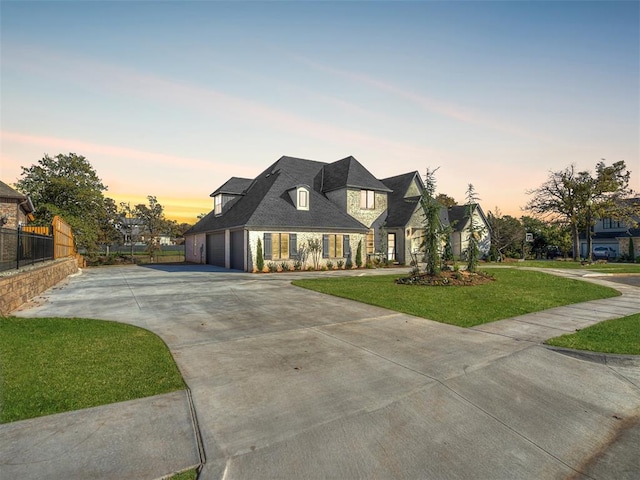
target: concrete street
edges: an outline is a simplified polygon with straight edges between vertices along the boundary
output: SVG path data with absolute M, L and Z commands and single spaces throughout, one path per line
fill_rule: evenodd
M 63 316 L 95 318 L 129 323 L 154 331 L 166 341 L 190 387 L 205 459 L 201 479 L 456 479 L 554 479 L 558 478 L 635 479 L 640 478 L 640 361 L 628 360 L 593 362 L 565 355 L 541 346 L 543 340 L 608 319 L 640 312 L 640 288 L 606 278 L 584 277 L 585 271 L 554 272 L 618 288 L 624 295 L 463 329 L 293 287 L 290 280 L 305 274 L 253 274 L 226 272 L 215 267 L 158 265 L 86 269 L 15 315 L 24 317 Z M 170 394 L 164 414 L 158 405 L 163 398 L 142 399 L 133 405 L 103 407 L 0 426 L 0 478 L 155 478 L 196 465 L 201 457 L 184 394 Z M 84 415 L 95 440 L 87 443 L 77 415 Z M 382 274 L 398 272 L 368 270 L 357 274 Z M 331 271 L 322 275 L 352 274 Z M 132 419 L 121 421 L 126 411 Z M 43 439 L 43 424 L 49 429 Z

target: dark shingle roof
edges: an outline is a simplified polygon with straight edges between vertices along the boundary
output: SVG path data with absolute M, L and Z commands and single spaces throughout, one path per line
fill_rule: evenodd
M 0 181 L 0 197 L 5 198 L 19 199 L 22 200 L 26 199 L 26 195 L 23 194 L 14 189 L 4 182 Z
M 449 222 L 452 227 L 454 231 L 459 232 L 463 230 L 467 224 L 468 221 L 467 216 L 468 205 L 454 205 L 456 206 L 449 207 L 447 212 L 448 214 Z M 477 212 L 483 220 L 486 226 L 488 226 L 488 222 L 486 217 L 480 205 L 478 204 L 474 204 Z
M 321 185 L 321 192 L 327 192 L 348 187 L 379 191 L 390 192 L 389 188 L 376 178 L 353 157 L 350 156 L 325 166 L 322 172 Z
M 365 226 L 341 210 L 321 193 L 311 189 L 309 201 L 310 207 L 308 211 L 295 209 L 288 192 L 297 185 L 314 185 L 314 180 L 326 164 L 322 162 L 307 160 L 285 156 L 281 158 L 254 179 L 244 195 L 233 202 L 223 215 L 217 216 L 212 212 L 198 222 L 188 233 L 199 233 L 243 226 L 255 229 L 309 229 L 364 232 L 368 230 Z
M 420 196 L 405 197 L 406 193 L 416 177 L 421 190 L 424 188 L 418 172 L 413 171 L 400 175 L 383 179 L 382 183 L 390 189 L 388 196 L 388 215 L 386 221 L 386 226 L 390 228 L 397 228 L 404 227 L 409 221 L 411 217 L 419 206 Z
M 209 195 L 212 197 L 218 194 L 226 194 L 239 195 L 243 194 L 246 189 L 250 186 L 253 180 L 244 178 L 236 177 L 231 177 L 231 178 L 211 194 Z

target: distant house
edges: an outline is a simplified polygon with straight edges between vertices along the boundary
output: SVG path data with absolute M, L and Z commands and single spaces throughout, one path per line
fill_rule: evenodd
M 149 237 L 145 229 L 146 228 L 143 220 L 135 217 L 122 217 L 115 226 L 122 236 L 123 245 L 139 244 L 141 245 L 146 243 Z M 171 235 L 167 234 L 160 234 L 155 237 L 158 245 L 165 246 L 172 245 Z
M 632 222 L 625 223 L 610 217 L 599 219 L 593 228 L 592 239 L 592 249 L 599 247 L 607 247 L 611 253 L 613 258 L 617 258 L 628 255 L 630 238 L 633 238 L 634 252 L 634 258 L 640 256 L 640 213 L 633 217 Z M 582 233 L 580 239 L 580 256 L 585 259 L 588 255 L 586 244 L 586 234 Z M 638 197 L 627 200 L 636 206 L 636 211 L 640 212 L 640 197 Z
M 260 238 L 266 262 L 291 263 L 298 258 L 298 248 L 312 240 L 321 241 L 323 262 L 354 261 L 358 244 L 362 245 L 363 261 L 372 256 L 381 257 L 402 264 L 410 262 L 412 252 L 418 251 L 423 237 L 423 215 L 419 200 L 425 187 L 417 171 L 379 180 L 352 156 L 330 163 L 283 156 L 254 179 L 233 177 L 211 194 L 214 200 L 214 209 L 185 234 L 186 261 L 211 264 L 250 272 L 254 269 L 257 246 Z M 443 207 L 441 221 L 448 224 L 448 211 Z
M 31 200 L 27 195 L 22 194 L 5 183 L 0 180 L 0 227 L 5 228 L 16 229 L 22 225 L 26 225 L 29 221 L 33 221 L 35 209 Z
M 466 205 L 457 205 L 449 208 L 447 212 L 447 221 L 452 228 L 451 241 L 452 252 L 454 257 L 458 258 L 463 256 L 468 247 L 469 241 L 469 225 L 471 220 L 469 216 L 469 207 Z M 478 247 L 482 256 L 488 255 L 491 244 L 491 239 L 488 221 L 480 205 L 476 204 L 473 212 L 474 226 L 478 226 Z

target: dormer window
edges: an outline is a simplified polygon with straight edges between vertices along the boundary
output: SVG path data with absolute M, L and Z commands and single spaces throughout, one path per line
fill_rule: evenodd
M 375 191 L 371 190 L 361 190 L 360 193 L 361 194 L 360 201 L 360 209 L 368 209 L 372 210 L 375 209 Z
M 308 211 L 310 202 L 310 188 L 306 185 L 298 185 L 288 190 L 289 195 L 292 202 L 297 210 L 303 210 Z
M 309 191 L 305 188 L 298 188 L 297 191 L 297 208 L 300 210 L 308 210 L 309 208 Z
M 222 214 L 223 201 L 222 194 L 219 194 L 214 196 L 214 214 L 217 216 Z

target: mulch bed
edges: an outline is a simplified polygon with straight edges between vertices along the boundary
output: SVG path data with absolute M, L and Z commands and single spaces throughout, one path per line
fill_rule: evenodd
M 396 280 L 396 284 L 412 285 L 435 286 L 471 286 L 480 285 L 495 281 L 493 276 L 485 272 L 472 273 L 464 271 L 442 271 L 435 275 L 431 275 L 424 273 L 407 277 L 400 278 Z

